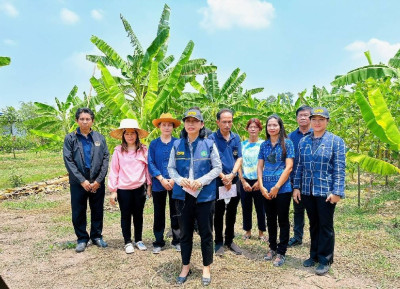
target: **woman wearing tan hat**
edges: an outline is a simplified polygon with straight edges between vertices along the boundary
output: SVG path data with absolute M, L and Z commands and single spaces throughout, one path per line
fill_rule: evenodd
M 121 226 L 125 244 L 125 250 L 127 254 L 134 253 L 134 247 L 131 238 L 131 221 L 133 215 L 135 244 L 139 250 L 148 250 L 142 241 L 143 219 L 143 211 L 146 199 L 146 183 L 147 185 L 147 195 L 151 197 L 151 179 L 148 172 L 147 153 L 147 148 L 139 140 L 148 136 L 148 132 L 139 128 L 137 121 L 133 119 L 122 119 L 120 125 L 120 127 L 110 133 L 111 137 L 122 140 L 122 144 L 116 147 L 113 154 L 111 164 L 108 182 L 108 187 L 111 192 L 110 202 L 114 205 L 116 200 L 118 200 L 121 213 Z
M 167 194 L 169 198 L 169 210 L 172 233 L 172 246 L 179 252 L 181 251 L 180 244 L 180 235 L 179 224 L 175 207 L 175 205 L 172 199 L 172 189 L 174 185 L 174 181 L 170 177 L 167 168 L 171 149 L 176 138 L 172 136 L 173 129 L 179 127 L 181 122 L 173 117 L 170 113 L 162 113 L 159 119 L 154 119 L 152 122 L 155 127 L 159 128 L 161 132 L 161 136 L 150 143 L 149 148 L 148 160 L 149 172 L 152 177 L 152 190 L 154 210 L 154 215 L 153 232 L 156 240 L 153 243 L 153 253 L 158 254 L 165 245 L 164 237 L 165 223 L 165 211 Z

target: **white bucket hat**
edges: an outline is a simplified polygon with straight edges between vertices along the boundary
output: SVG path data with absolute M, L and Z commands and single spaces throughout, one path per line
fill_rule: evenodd
M 149 133 L 145 130 L 139 128 L 137 120 L 133 119 L 125 119 L 121 120 L 119 128 L 114 130 L 110 132 L 110 136 L 117 139 L 122 139 L 122 137 L 124 130 L 130 128 L 130 129 L 134 129 L 137 131 L 139 138 L 145 138 L 147 137 Z

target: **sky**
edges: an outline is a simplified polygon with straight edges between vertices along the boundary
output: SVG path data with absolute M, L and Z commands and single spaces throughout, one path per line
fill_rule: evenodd
M 92 34 L 104 40 L 124 58 L 133 52 L 120 18 L 120 13 L 130 23 L 143 48 L 147 48 L 156 35 L 157 28 L 164 4 L 171 8 L 170 25 L 171 26 L 168 52 L 178 58 L 189 41 L 193 40 L 195 44 L 192 58 L 204 58 L 218 67 L 217 72 L 220 86 L 237 67 L 248 76 L 242 86 L 246 89 L 263 87 L 264 91 L 256 96 L 263 98 L 285 92 L 299 93 L 305 89 L 310 92 L 313 85 L 329 87 L 336 76 L 368 63 L 363 53 L 369 49 L 374 63 L 386 63 L 400 48 L 399 18 L 400 0 L 373 1 L 369 0 L 317 0 L 304 1 L 290 0 L 281 1 L 245 0 L 163 0 L 85 0 L 0 0 L 0 56 L 11 56 L 11 66 L 0 67 L 0 109 L 9 106 L 18 107 L 21 102 L 37 101 L 53 105 L 55 97 L 64 102 L 74 85 L 78 85 L 78 95 L 90 92 L 89 80 L 94 70 L 94 64 L 85 60 L 86 54 L 101 54 L 90 41 Z

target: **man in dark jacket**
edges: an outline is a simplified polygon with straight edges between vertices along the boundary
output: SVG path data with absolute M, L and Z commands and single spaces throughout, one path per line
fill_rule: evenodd
M 63 148 L 63 156 L 65 165 L 69 175 L 73 226 L 78 239 L 77 241 L 76 252 L 83 252 L 85 249 L 90 238 L 94 244 L 99 247 L 107 247 L 107 243 L 102 239 L 103 217 L 103 209 L 105 193 L 105 188 L 104 181 L 108 170 L 109 154 L 105 138 L 100 133 L 96 132 L 91 129 L 94 121 L 94 114 L 89 108 L 79 108 L 76 113 L 75 118 L 79 127 L 73 132 L 66 135 Z M 90 237 L 86 230 L 87 221 L 86 216 L 88 198 L 91 211 L 91 224 Z

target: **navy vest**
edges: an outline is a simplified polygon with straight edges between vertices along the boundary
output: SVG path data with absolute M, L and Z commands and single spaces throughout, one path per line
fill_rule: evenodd
M 198 138 L 192 143 L 193 149 L 193 160 L 194 178 L 197 179 L 205 175 L 211 171 L 212 165 L 210 156 L 213 148 L 214 141 L 207 139 L 202 139 Z M 188 178 L 189 176 L 189 172 L 191 156 L 189 146 L 187 140 L 182 138 L 175 141 L 173 147 L 175 155 L 176 165 L 176 170 L 181 177 Z M 205 202 L 215 200 L 216 196 L 216 182 L 215 178 L 210 184 L 203 186 L 197 198 L 197 202 Z M 186 192 L 175 182 L 173 189 L 173 199 L 177 199 L 184 200 Z

